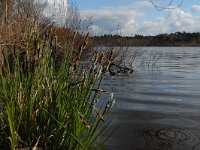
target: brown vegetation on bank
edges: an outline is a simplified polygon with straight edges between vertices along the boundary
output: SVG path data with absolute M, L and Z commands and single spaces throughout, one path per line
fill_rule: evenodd
M 99 87 L 104 73 L 112 62 L 114 53 L 113 51 L 107 54 L 97 52 L 93 53 L 93 57 L 88 59 L 88 65 L 85 69 L 80 63 L 91 47 L 89 43 L 90 38 L 87 31 L 82 31 L 81 28 L 73 27 L 74 23 L 69 23 L 73 26 L 60 26 L 50 19 L 45 17 L 42 12 L 44 5 L 31 0 L 18 1 L 6 0 L 0 0 L 0 68 L 0 148 L 5 150 L 10 149 L 14 150 L 31 149 L 67 149 L 71 150 L 94 149 L 100 149 L 107 138 L 99 141 L 99 137 L 104 131 L 111 121 L 106 121 L 105 114 L 114 104 L 113 93 L 106 92 L 100 92 Z M 109 98 L 101 108 L 96 107 L 101 94 L 107 94 Z

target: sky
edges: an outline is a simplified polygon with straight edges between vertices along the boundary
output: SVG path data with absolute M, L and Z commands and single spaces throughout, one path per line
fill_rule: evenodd
M 182 0 L 174 0 L 171 7 L 174 9 L 170 9 L 160 10 L 156 9 L 149 0 L 70 0 L 71 2 L 75 2 L 79 9 L 82 18 L 91 18 L 92 22 L 90 29 L 94 35 L 105 34 L 109 33 L 114 34 L 120 34 L 129 36 L 137 34 L 148 35 L 154 35 L 166 33 L 183 32 L 183 31 L 188 32 L 200 32 L 200 0 L 183 0 L 183 3 Z M 160 6 L 164 6 L 171 0 L 152 0 L 156 4 Z M 179 3 L 180 4 L 180 2 L 182 6 L 178 7 Z M 61 1 L 63 0 L 56 0 Z

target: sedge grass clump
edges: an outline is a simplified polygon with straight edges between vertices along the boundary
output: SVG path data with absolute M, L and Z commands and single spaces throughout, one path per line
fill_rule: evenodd
M 56 41 L 56 37 L 52 34 L 41 34 L 36 31 L 33 37 L 33 33 L 29 42 L 23 50 L 15 46 L 1 47 L 3 59 L 0 72 L 0 104 L 1 108 L 0 117 L 0 147 L 4 149 L 19 149 L 24 148 L 31 149 L 35 149 L 39 148 L 44 149 L 92 149 L 100 147 L 104 141 L 96 141 L 105 130 L 109 122 L 105 121 L 104 115 L 110 108 L 113 103 L 113 93 L 110 98 L 105 107 L 95 108 L 97 97 L 105 91 L 98 88 L 104 72 L 111 62 L 113 58 L 113 51 L 106 57 L 104 52 L 99 53 L 97 52 L 94 53 L 90 63 L 89 68 L 85 69 L 81 67 L 81 54 L 85 46 L 86 42 L 81 45 L 78 55 L 75 58 L 71 46 L 60 47 Z M 62 52 L 62 57 L 57 58 L 57 54 Z
M 87 53 L 89 37 L 89 34 L 80 34 L 78 30 L 74 31 L 74 29 L 57 26 L 48 19 L 42 19 L 41 9 L 42 5 L 36 5 L 33 0 L 18 1 L 14 1 L 8 5 L 8 1 L 4 0 L 0 5 L 1 10 L 0 27 L 0 149 L 67 149 L 72 150 L 77 149 L 89 149 L 100 148 L 104 140 L 98 141 L 99 136 L 105 131 L 106 127 L 109 123 L 105 118 L 105 114 L 111 106 L 111 101 L 106 102 L 104 107 L 96 108 L 97 100 L 102 94 L 108 93 L 103 90 L 99 90 L 99 86 L 102 80 L 103 75 L 109 66 L 113 58 L 113 53 L 108 54 L 95 52 L 93 55 L 86 68 L 82 67 L 83 54 Z

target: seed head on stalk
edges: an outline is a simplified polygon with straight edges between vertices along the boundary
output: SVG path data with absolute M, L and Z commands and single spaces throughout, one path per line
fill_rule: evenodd
M 106 105 L 106 109 L 105 107 L 106 111 L 111 110 L 109 109 L 113 107 L 115 103 L 114 94 L 111 92 L 109 96 L 109 99 Z

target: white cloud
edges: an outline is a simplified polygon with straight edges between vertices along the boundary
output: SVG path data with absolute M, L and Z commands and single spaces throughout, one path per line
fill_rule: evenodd
M 200 11 L 200 5 L 194 5 L 191 7 L 191 11 L 198 12 L 196 11 Z
M 64 23 L 64 21 L 66 17 L 67 14 L 68 0 L 37 0 L 40 2 L 46 2 L 47 5 L 46 6 L 44 10 L 44 15 L 51 18 L 51 19 L 56 21 L 60 24 Z
M 109 7 L 105 7 L 100 9 L 94 10 L 82 10 L 81 13 L 82 16 L 92 16 L 93 26 L 90 28 L 97 34 L 102 34 L 102 29 L 106 33 L 120 33 L 117 29 L 118 26 L 123 35 L 137 34 L 152 35 L 182 31 L 191 32 L 196 32 L 200 31 L 200 26 L 199 28 L 200 20 L 200 16 L 195 15 L 191 12 L 185 11 L 180 8 L 165 10 L 164 13 L 162 12 L 163 15 L 155 17 L 152 16 L 148 17 L 152 14 L 145 14 L 144 10 L 151 9 L 155 12 L 155 8 L 151 8 L 152 6 L 151 4 L 141 0 L 140 2 L 138 1 L 127 6 Z M 191 7 L 191 10 L 200 11 L 200 6 L 195 5 Z M 138 19 L 143 16 L 143 20 Z M 157 11 L 156 14 L 160 14 Z
M 199 28 L 200 20 L 200 16 L 195 12 L 200 12 L 200 5 L 193 5 L 190 9 L 190 11 L 184 11 L 181 7 L 176 9 L 170 9 L 159 13 L 163 15 L 158 16 L 159 12 L 152 12 L 156 11 L 149 1 L 145 0 L 138 0 L 128 5 L 115 6 L 111 7 L 104 7 L 99 9 L 95 9 L 81 10 L 80 13 L 82 17 L 92 17 L 93 24 L 89 28 L 96 34 L 100 34 L 111 33 L 115 34 L 117 33 L 121 33 L 125 35 L 139 34 L 150 35 L 154 35 L 162 33 L 168 33 L 180 31 L 193 32 L 200 31 L 200 26 Z M 61 20 L 65 20 L 66 15 L 67 11 L 67 0 L 48 0 L 48 6 L 44 13 L 48 16 L 58 17 L 60 18 L 56 21 Z M 157 16 L 152 16 L 155 15 Z
M 90 32 L 94 32 L 99 34 L 103 32 L 101 28 L 99 26 L 95 25 L 92 25 L 88 28 L 92 31 Z
M 169 30 L 168 24 L 163 17 L 159 17 L 157 18 L 152 21 L 145 21 L 142 23 L 141 24 L 141 25 L 137 32 L 139 33 L 137 34 L 149 35 L 153 35 L 161 33 L 164 33 L 168 31 L 166 30 Z
M 154 7 L 149 1 L 145 0 L 139 0 L 135 1 L 133 4 L 132 2 L 132 7 L 137 10 L 139 10 L 149 8 L 154 8 Z
M 145 15 L 143 12 L 136 11 L 135 6 L 135 5 L 132 6 L 128 6 L 110 7 L 106 7 L 96 10 L 83 10 L 80 12 L 82 16 L 86 17 L 87 16 L 92 16 L 92 20 L 95 26 L 96 27 L 92 29 L 98 29 L 98 31 L 102 32 L 103 29 L 104 33 L 111 33 L 109 32 L 115 33 L 119 33 L 120 31 L 120 30 L 124 33 L 129 33 L 131 29 L 131 32 L 136 31 L 136 29 L 138 25 L 135 20 L 138 17 Z M 96 32 L 97 34 L 100 32 Z
M 56 5 L 66 5 L 68 1 L 69 0 L 46 0 L 49 4 Z
M 162 17 L 158 17 L 153 20 L 149 21 L 144 21 L 141 26 L 141 27 L 138 31 L 142 34 L 154 34 L 152 35 L 163 33 L 168 33 L 180 31 L 192 32 L 196 32 L 199 31 L 200 17 L 200 16 L 193 16 L 191 13 L 183 11 L 184 10 L 178 9 L 167 10 L 167 15 L 166 15 Z

